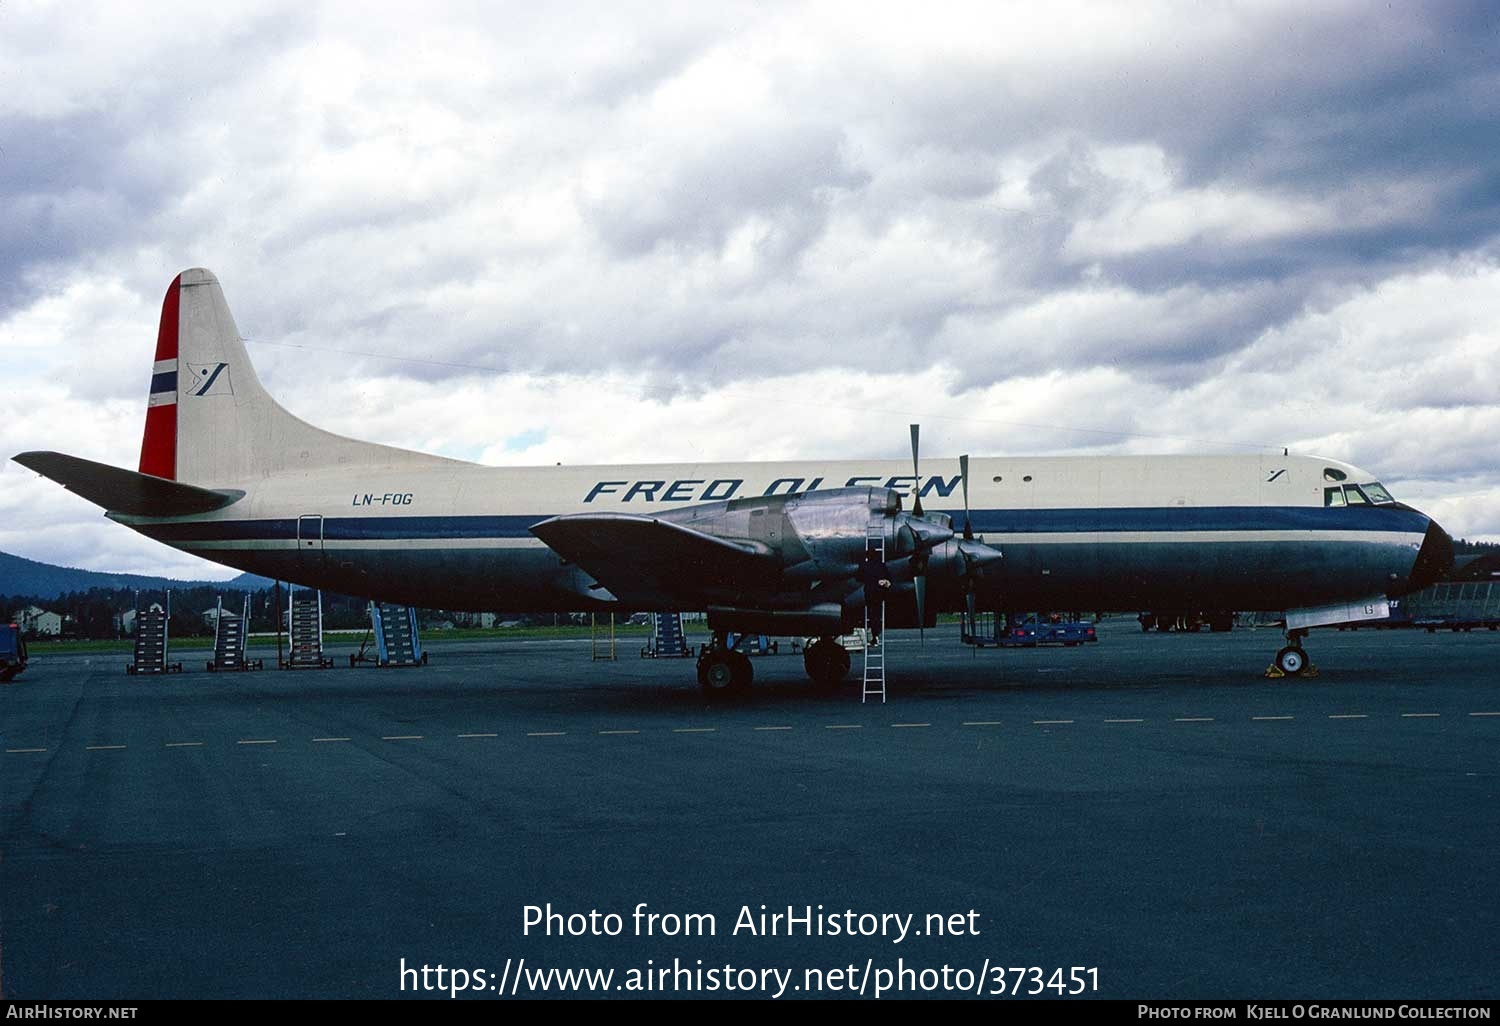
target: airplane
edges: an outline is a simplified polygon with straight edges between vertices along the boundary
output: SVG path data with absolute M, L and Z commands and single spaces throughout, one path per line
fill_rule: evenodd
M 920 474 L 918 428 L 911 426 L 912 463 L 879 460 L 493 467 L 346 438 L 314 427 L 286 411 L 261 386 L 215 275 L 201 268 L 179 273 L 164 295 L 138 468 L 135 472 L 48 450 L 20 453 L 13 459 L 105 509 L 108 518 L 174 548 L 265 577 L 396 603 L 454 610 L 527 609 L 538 612 L 705 610 L 712 638 L 697 662 L 698 682 L 711 697 L 741 692 L 752 683 L 751 661 L 729 641 L 732 634 L 798 635 L 818 639 L 804 650 L 805 669 L 815 683 L 829 687 L 847 676 L 851 658 L 839 639 L 863 621 L 866 597 L 858 575 L 867 551 L 879 551 L 894 584 L 882 600 L 887 626 L 932 627 L 940 610 L 1192 608 L 1286 611 L 1285 642 L 1267 673 L 1295 677 L 1310 667 L 1302 641 L 1311 627 L 1389 616 L 1389 601 L 1437 581 L 1453 565 L 1452 539 L 1433 519 L 1394 499 L 1373 475 L 1341 461 L 1298 454 L 960 458 L 935 475 Z

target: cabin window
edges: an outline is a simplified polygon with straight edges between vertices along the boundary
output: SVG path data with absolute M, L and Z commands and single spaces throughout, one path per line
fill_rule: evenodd
M 1342 489 L 1337 486 L 1325 488 L 1325 507 L 1341 507 L 1345 505 L 1344 495 Z
M 1347 480 L 1347 474 L 1339 469 L 1330 467 L 1324 469 L 1323 474 L 1325 481 L 1336 482 L 1342 482 Z
M 1362 484 L 1361 488 L 1371 501 L 1377 504 L 1391 503 L 1396 501 L 1379 482 Z
M 1347 503 L 1350 505 L 1360 505 L 1369 504 L 1369 500 L 1357 485 L 1348 484 L 1343 486 Z

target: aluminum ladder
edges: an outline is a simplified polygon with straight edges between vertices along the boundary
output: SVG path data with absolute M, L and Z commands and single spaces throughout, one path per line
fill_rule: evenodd
M 876 597 L 869 594 L 867 589 L 864 606 L 865 645 L 863 649 L 862 704 L 877 695 L 883 704 L 886 700 L 886 675 L 884 653 L 887 642 L 885 638 L 885 599 L 880 595 L 878 607 L 874 609 Z M 883 564 L 885 553 L 885 539 L 883 526 L 867 528 L 866 543 L 866 552 L 876 554 Z M 872 618 L 880 641 L 878 645 L 872 644 Z
M 215 623 L 215 639 L 213 657 L 207 664 L 208 671 L 261 669 L 263 660 L 247 660 L 245 654 L 249 625 L 250 597 L 248 593 L 243 596 L 243 610 L 238 614 L 224 610 L 222 596 L 219 596 Z
M 164 608 L 141 608 L 140 593 L 136 592 L 135 638 L 132 663 L 126 666 L 126 674 L 162 674 L 170 672 L 181 672 L 182 663 L 169 663 L 168 630 L 170 615 L 170 591 L 166 591 Z
M 289 588 L 288 605 L 288 627 L 290 651 L 286 660 L 282 664 L 282 669 L 328 668 L 332 666 L 332 658 L 323 656 L 323 618 L 321 604 L 321 591 L 314 589 L 298 588 L 294 585 Z

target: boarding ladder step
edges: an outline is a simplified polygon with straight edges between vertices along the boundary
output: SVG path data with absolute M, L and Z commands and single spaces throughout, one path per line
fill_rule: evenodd
M 372 629 L 376 642 L 377 666 L 415 666 L 424 664 L 426 660 L 419 638 L 416 610 L 410 606 L 388 603 L 378 603 L 371 601 L 370 606 Z
M 128 674 L 160 674 L 170 672 L 181 672 L 181 663 L 173 664 L 169 662 L 169 650 L 170 590 L 165 593 L 164 607 L 160 608 L 150 605 L 143 608 L 141 604 L 140 593 L 136 592 L 135 638 L 132 662 L 125 667 Z
M 682 614 L 678 612 L 661 612 L 652 614 L 653 624 L 654 654 L 658 657 L 683 657 L 690 654 L 682 624 Z
M 286 669 L 325 668 L 332 666 L 332 659 L 323 655 L 323 620 L 320 590 L 292 587 L 289 592 L 288 605 L 289 654 L 282 666 Z
M 209 671 L 260 669 L 264 663 L 260 660 L 248 660 L 245 655 L 248 634 L 250 598 L 247 593 L 243 598 L 241 611 L 237 613 L 224 609 L 222 595 L 218 600 L 213 658 L 206 666 Z
M 885 633 L 885 603 L 883 595 L 877 598 L 866 593 L 864 607 L 865 644 L 863 648 L 862 703 L 868 702 L 872 698 L 877 696 L 882 703 L 886 702 Z M 866 552 L 874 554 L 883 564 L 885 557 L 885 534 L 882 525 L 868 528 L 866 536 Z M 873 638 L 879 638 L 879 645 L 873 643 Z

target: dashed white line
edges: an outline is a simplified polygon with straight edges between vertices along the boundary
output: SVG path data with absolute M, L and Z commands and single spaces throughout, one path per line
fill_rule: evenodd
M 718 732 L 718 727 L 671 727 L 673 733 L 691 734 Z M 3 749 L 5 754 L 45 754 L 50 750 L 44 747 Z M 1400 718 L 1409 719 L 1441 718 L 1443 714 L 1436 712 L 1409 712 L 1399 714 Z M 125 744 L 85 745 L 85 751 L 115 751 L 128 749 Z M 206 746 L 204 741 L 164 742 L 163 748 L 193 748 Z M 1291 715 L 1250 716 L 1253 722 L 1294 721 L 1295 717 Z M 1328 714 L 1328 720 L 1348 720 L 1369 719 L 1369 713 Z M 596 730 L 599 736 L 637 735 L 642 732 L 638 729 Z M 752 727 L 754 731 L 770 732 L 793 731 L 794 725 L 764 725 Z M 931 728 L 930 722 L 893 722 L 890 727 L 898 729 Z M 1074 719 L 1039 719 L 1031 721 L 1035 726 L 1076 724 Z M 1002 726 L 1004 721 L 994 720 L 962 721 L 961 725 L 967 727 Z M 823 730 L 864 730 L 865 724 L 824 724 Z M 1176 717 L 1171 722 L 1184 723 L 1203 723 L 1216 722 L 1215 717 Z M 488 732 L 473 732 L 454 735 L 462 739 L 498 738 L 500 734 Z M 313 743 L 349 743 L 353 738 L 345 736 L 310 738 Z M 279 739 L 239 739 L 236 745 L 276 745 Z M 385 741 L 425 740 L 425 735 L 391 735 L 380 737 Z M 1500 710 L 1470 711 L 1467 716 L 1477 718 L 1500 718 Z M 1105 718 L 1102 722 L 1109 724 L 1145 723 L 1145 718 Z M 527 737 L 551 737 L 566 736 L 567 731 L 536 731 L 526 733 Z

